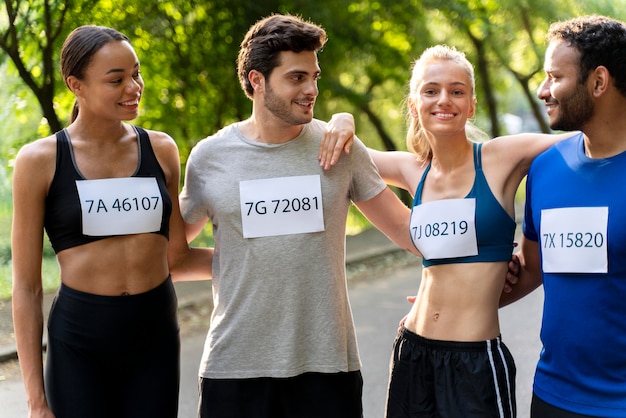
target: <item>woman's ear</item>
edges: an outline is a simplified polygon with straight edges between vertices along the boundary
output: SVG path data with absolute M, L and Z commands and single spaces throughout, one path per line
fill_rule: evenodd
M 470 108 L 468 114 L 468 119 L 474 118 L 476 106 L 477 100 L 474 96 L 471 101 Z
M 66 84 L 70 90 L 71 91 L 77 96 L 80 92 L 82 86 L 82 82 L 77 77 L 73 76 L 69 76 L 66 80 Z
M 414 118 L 418 118 L 418 113 L 416 107 L 416 105 L 414 99 L 410 98 L 408 98 L 407 101 L 407 103 L 410 115 Z

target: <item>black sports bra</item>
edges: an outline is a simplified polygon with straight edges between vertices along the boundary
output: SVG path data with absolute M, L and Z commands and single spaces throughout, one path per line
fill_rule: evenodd
M 67 132 L 63 130 L 56 133 L 57 143 L 56 170 L 45 203 L 45 211 L 44 226 L 55 253 L 66 249 L 115 236 L 126 235 L 123 227 L 116 232 L 95 234 L 85 230 L 84 219 L 85 213 L 90 211 L 88 201 L 81 201 L 78 184 L 86 179 L 80 172 L 76 164 L 72 146 Z M 152 224 L 159 225 L 144 232 L 161 234 L 169 239 L 169 221 L 172 209 L 172 202 L 166 186 L 164 173 L 157 159 L 146 130 L 134 126 L 137 135 L 139 158 L 137 169 L 129 179 L 143 178 L 155 180 L 156 184 L 152 186 L 155 191 L 158 185 L 158 192 L 145 197 L 124 198 L 104 200 L 97 202 L 89 201 L 103 212 L 120 212 L 126 215 L 134 210 L 140 211 L 133 216 L 143 217 L 141 210 L 148 211 L 158 207 L 162 216 Z M 110 225 L 105 222 L 100 222 L 99 228 L 106 230 Z

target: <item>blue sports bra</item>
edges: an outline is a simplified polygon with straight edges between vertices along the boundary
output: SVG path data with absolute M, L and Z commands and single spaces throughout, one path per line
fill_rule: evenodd
M 490 189 L 482 170 L 482 164 L 481 149 L 483 144 L 474 143 L 473 148 L 475 175 L 473 187 L 465 198 L 475 198 L 476 203 L 475 214 L 475 223 L 478 253 L 472 256 L 432 259 L 423 259 L 423 266 L 460 263 L 510 261 L 512 253 L 516 223 L 496 199 Z M 413 206 L 421 205 L 421 198 L 424 182 L 431 167 L 430 163 L 425 170 L 416 190 Z
M 76 166 L 71 142 L 65 130 L 57 132 L 56 170 L 45 201 L 45 211 L 44 226 L 55 253 L 70 248 L 110 237 L 116 235 L 84 235 L 83 230 L 82 211 L 77 182 L 85 179 Z M 152 197 L 145 203 L 148 207 L 157 198 L 162 199 L 162 211 L 160 225 L 153 232 L 169 238 L 169 221 L 172 209 L 172 202 L 166 184 L 164 173 L 157 159 L 146 131 L 139 127 L 135 127 L 139 150 L 139 159 L 136 171 L 131 178 L 154 178 L 161 196 Z

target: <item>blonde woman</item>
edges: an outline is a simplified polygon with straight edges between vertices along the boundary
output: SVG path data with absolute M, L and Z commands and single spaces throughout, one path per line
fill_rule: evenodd
M 512 356 L 502 341 L 498 317 L 498 308 L 512 254 L 515 228 L 514 199 L 519 185 L 534 158 L 553 144 L 571 135 L 522 134 L 502 137 L 483 142 L 485 136 L 468 121 L 474 116 L 476 103 L 473 67 L 462 53 L 451 47 L 440 45 L 428 48 L 414 64 L 407 103 L 409 127 L 407 137 L 408 152 L 369 151 L 386 183 L 410 191 L 414 196 L 410 236 L 423 257 L 422 277 L 415 301 L 394 344 L 388 392 L 387 417 L 516 417 L 515 390 L 515 366 Z M 345 149 L 345 144 L 340 143 L 327 149 Z M 321 152 L 323 165 L 327 154 Z

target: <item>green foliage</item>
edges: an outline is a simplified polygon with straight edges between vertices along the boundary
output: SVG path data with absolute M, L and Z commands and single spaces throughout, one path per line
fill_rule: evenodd
M 129 36 L 139 56 L 146 85 L 139 118 L 133 123 L 169 133 L 179 146 L 183 166 L 192 145 L 229 123 L 248 117 L 252 106 L 241 90 L 235 68 L 239 44 L 249 26 L 257 20 L 274 12 L 292 13 L 322 25 L 328 33 L 329 41 L 320 56 L 322 74 L 315 116 L 327 120 L 334 112 L 349 111 L 355 115 L 358 136 L 369 146 L 380 149 L 403 149 L 405 127 L 403 106 L 412 63 L 426 47 L 439 43 L 451 45 L 465 52 L 476 68 L 478 103 L 476 124 L 494 134 L 505 133 L 499 122 L 503 113 L 528 114 L 533 125 L 547 130 L 533 93 L 542 78 L 544 36 L 550 22 L 588 13 L 606 14 L 623 20 L 626 16 L 626 0 L 557 0 L 547 3 L 540 0 L 316 0 L 275 0 L 261 1 L 235 0 L 120 0 L 8 0 L 0 11 L 0 155 L 5 172 L 0 197 L 0 256 L 4 261 L 9 253 L 10 201 L 10 167 L 17 150 L 25 143 L 49 134 L 67 120 L 73 101 L 57 70 L 62 39 L 75 27 L 88 23 L 114 27 Z M 212 237 L 208 229 L 199 239 L 202 244 L 211 244 Z M 363 225 L 363 219 L 353 212 L 349 225 Z
M 8 237 L 10 234 L 12 210 L 11 199 L 11 185 L 7 174 L 8 170 L 4 167 L 0 167 L 0 237 Z M 5 249 L 0 249 L 0 263 L 5 260 Z M 5 245 L 0 243 L 0 248 Z

